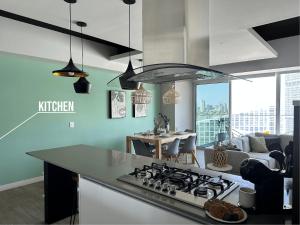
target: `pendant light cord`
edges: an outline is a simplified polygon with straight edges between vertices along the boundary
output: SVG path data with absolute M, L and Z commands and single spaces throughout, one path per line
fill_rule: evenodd
M 131 62 L 131 4 L 129 4 L 129 59 Z
M 83 29 L 81 25 L 81 40 L 82 54 L 82 72 L 83 70 L 83 64 L 84 66 L 83 62 L 84 64 L 84 58 L 83 47 L 84 49 L 83 44 Z
M 69 17 L 70 25 L 69 29 L 70 33 L 69 34 L 70 38 L 69 36 L 70 40 L 70 58 L 72 58 L 72 41 L 71 34 L 72 36 L 72 32 L 71 28 L 72 30 L 71 25 L 72 21 L 72 17 L 71 2 L 69 5 Z

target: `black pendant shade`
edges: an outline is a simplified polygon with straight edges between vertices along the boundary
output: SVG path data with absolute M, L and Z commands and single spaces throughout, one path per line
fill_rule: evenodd
M 74 64 L 72 58 L 72 34 L 71 36 L 72 30 L 72 14 L 71 5 L 76 3 L 78 1 L 76 0 L 65 0 L 65 2 L 69 4 L 69 21 L 70 25 L 69 30 L 70 31 L 69 36 L 69 41 L 70 47 L 69 45 L 70 51 L 70 59 L 67 65 L 67 66 L 62 69 L 53 71 L 52 73 L 54 76 L 73 77 L 84 77 L 88 76 L 86 73 L 81 70 L 78 69 Z
M 139 82 L 131 81 L 129 81 L 127 80 L 135 76 L 137 74 L 134 71 L 131 61 L 130 59 L 128 66 L 126 70 L 123 74 L 121 74 L 119 78 L 120 84 L 122 89 L 127 90 L 137 90 L 139 86 Z
M 92 85 L 89 82 L 86 78 L 82 77 L 78 79 L 78 81 L 73 84 L 75 92 L 77 93 L 84 94 L 89 94 L 91 90 Z
M 128 80 L 136 75 L 136 74 L 134 71 L 131 60 L 131 54 L 129 50 L 129 62 L 126 71 L 120 75 L 113 79 L 109 82 L 106 84 L 109 86 L 113 84 L 115 82 L 113 81 L 119 80 L 120 85 L 122 89 L 127 90 L 136 90 L 140 87 L 140 82 L 130 81 Z M 131 14 L 130 7 L 131 5 L 136 3 L 136 1 L 134 0 L 123 0 L 123 1 L 127 6 L 128 4 L 129 14 L 129 43 L 128 47 L 130 51 L 131 37 Z
M 70 58 L 69 62 L 66 67 L 65 67 L 62 69 L 53 71 L 52 74 L 55 76 L 72 77 L 85 77 L 89 75 L 85 73 L 85 72 L 77 68 L 74 64 L 72 58 Z
M 89 94 L 91 90 L 92 85 L 90 83 L 84 76 L 81 76 L 78 80 L 78 81 L 73 84 L 75 92 L 79 94 Z M 83 27 L 86 27 L 87 25 L 86 23 L 81 21 L 77 21 L 76 24 L 80 27 L 81 31 L 81 41 L 82 53 L 82 57 L 81 72 L 87 75 L 87 73 L 85 73 L 83 69 L 84 69 L 84 47 L 82 35 L 83 35 Z

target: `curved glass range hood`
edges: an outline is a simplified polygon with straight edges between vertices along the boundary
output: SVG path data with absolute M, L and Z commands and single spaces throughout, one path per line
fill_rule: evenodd
M 153 84 L 160 84 L 164 83 L 177 81 L 182 80 L 208 80 L 212 79 L 225 78 L 225 79 L 229 78 L 244 79 L 242 78 L 231 75 L 218 71 L 206 68 L 188 64 L 172 63 L 162 63 L 158 64 L 153 64 L 135 68 L 131 77 L 128 77 L 126 81 L 123 80 L 125 73 L 121 74 L 109 82 L 107 86 L 117 86 L 121 77 L 122 82 L 137 82 Z
M 136 73 L 136 75 L 128 79 L 128 81 L 142 82 L 145 83 L 158 84 L 168 82 L 172 82 L 180 80 L 199 80 L 214 79 L 227 76 L 227 75 L 221 72 L 216 71 L 193 65 L 188 64 L 168 63 L 163 63 L 159 64 L 153 64 L 141 67 L 134 69 L 136 71 L 142 70 L 144 72 Z

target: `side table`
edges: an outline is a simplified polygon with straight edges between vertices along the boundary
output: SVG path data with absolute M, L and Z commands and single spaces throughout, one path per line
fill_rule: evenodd
M 232 170 L 232 166 L 229 164 L 227 164 L 223 167 L 217 167 L 212 164 L 214 163 L 209 163 L 207 164 L 207 168 L 208 168 L 215 171 L 224 172 L 228 172 Z

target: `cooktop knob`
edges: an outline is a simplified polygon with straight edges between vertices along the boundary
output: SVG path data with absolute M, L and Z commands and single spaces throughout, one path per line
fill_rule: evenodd
M 176 186 L 175 185 L 171 185 L 170 188 L 170 194 L 175 195 L 176 193 Z
M 146 185 L 147 185 L 149 181 L 148 178 L 144 177 L 146 178 L 143 178 L 143 184 Z
M 168 192 L 168 185 L 169 184 L 165 183 L 162 185 L 162 191 L 164 192 Z
M 155 187 L 155 189 L 160 189 L 161 187 L 161 181 L 157 181 Z
M 154 186 L 155 181 L 152 177 L 149 181 L 149 186 L 152 187 Z

